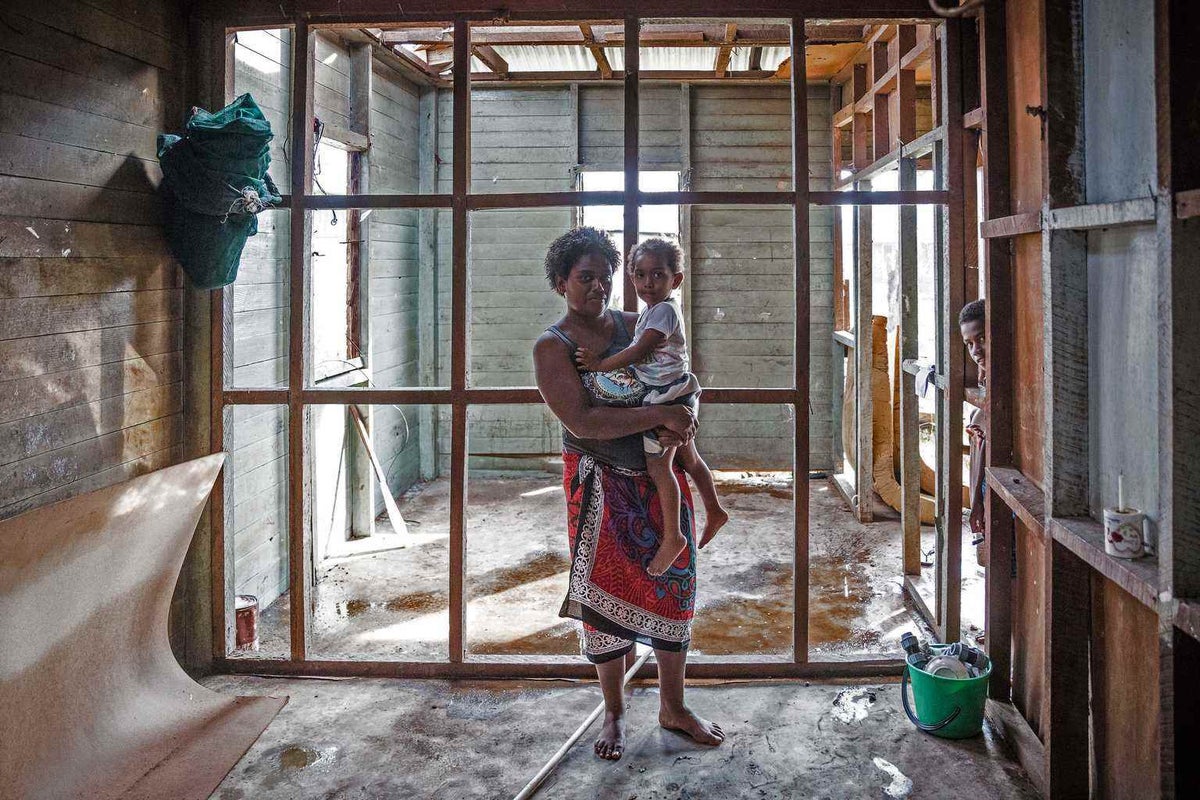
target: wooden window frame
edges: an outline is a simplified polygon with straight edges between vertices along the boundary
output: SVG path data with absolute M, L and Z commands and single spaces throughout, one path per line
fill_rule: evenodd
M 794 414 L 793 648 L 790 656 L 709 657 L 689 663 L 689 675 L 699 678 L 810 678 L 896 675 L 904 666 L 901 658 L 848 661 L 809 661 L 809 356 L 810 350 L 809 205 L 931 204 L 947 207 L 952 221 L 957 213 L 949 191 L 810 191 L 806 73 L 791 70 L 793 187 L 790 191 L 755 192 L 715 191 L 642 192 L 637 189 L 639 137 L 638 16 L 625 16 L 624 129 L 624 191 L 475 194 L 470 193 L 470 26 L 493 21 L 468 3 L 450 2 L 402 14 L 390 3 L 355 23 L 317 3 L 300 3 L 290 13 L 273 4 L 252 4 L 248 11 L 229 5 L 214 29 L 224 30 L 227 47 L 236 29 L 289 27 L 292 31 L 291 153 L 304 155 L 291 162 L 290 230 L 289 374 L 287 388 L 230 388 L 227 362 L 226 289 L 212 294 L 212 451 L 225 449 L 224 410 L 237 404 L 288 406 L 288 540 L 291 650 L 287 659 L 229 657 L 233 626 L 232 593 L 225 561 L 225 485 L 220 481 L 213 495 L 212 594 L 214 667 L 225 672 L 305 675 L 458 678 L 574 678 L 594 676 L 594 668 L 576 657 L 473 657 L 466 653 L 464 575 L 467 438 L 467 409 L 474 405 L 543 403 L 536 387 L 492 388 L 468 386 L 468 216 L 473 210 L 622 204 L 626 230 L 638 231 L 639 206 L 653 204 L 786 205 L 794 210 L 795 319 L 794 372 L 791 388 L 706 388 L 706 401 L 719 404 L 787 404 Z M 384 661 L 316 660 L 309 657 L 311 584 L 304 470 L 306 408 L 313 404 L 441 404 L 451 408 L 449 658 L 444 661 Z M 305 229 L 313 209 L 444 208 L 452 212 L 451 379 L 449 388 L 323 388 L 309 385 Z M 364 28 L 383 24 L 452 18 L 454 28 L 453 107 L 453 188 L 451 194 L 312 196 L 313 37 L 319 28 Z M 731 1 L 726 17 L 790 19 L 792 64 L 805 64 L 805 20 L 828 16 L 827 2 Z M 844 17 L 932 18 L 928 6 L 920 0 L 863 0 L 846 4 Z M 527 12 L 514 2 L 509 19 L 548 22 L 604 17 L 604 9 L 583 2 L 550 11 L 535 3 Z M 640 4 L 640 16 L 711 17 L 686 4 L 665 1 Z M 222 84 L 229 94 L 232 77 L 227 56 Z M 627 286 L 626 307 L 636 303 L 636 294 Z

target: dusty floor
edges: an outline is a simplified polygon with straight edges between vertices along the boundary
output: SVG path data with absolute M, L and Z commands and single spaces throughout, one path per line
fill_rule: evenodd
M 558 475 L 529 473 L 472 475 L 469 487 L 466 570 L 468 652 L 478 655 L 574 655 L 579 652 L 574 623 L 556 616 L 566 589 L 568 563 L 564 502 Z M 407 546 L 323 560 L 315 584 L 316 604 L 310 650 L 314 658 L 390 660 L 443 660 L 447 658 L 449 541 L 448 481 L 438 480 L 417 486 L 399 501 L 410 530 Z M 699 558 L 699 585 L 692 651 L 695 656 L 790 654 L 793 517 L 790 473 L 719 473 L 719 490 L 733 519 Z M 921 627 L 900 586 L 900 525 L 895 519 L 860 525 L 826 480 L 811 481 L 810 640 L 813 661 L 896 657 L 900 633 Z M 262 612 L 259 656 L 287 656 L 287 596 Z M 973 551 L 964 553 L 964 626 L 982 622 L 981 573 L 975 574 Z M 373 546 L 390 547 L 398 538 L 383 534 Z
M 689 687 L 689 703 L 723 725 L 729 739 L 719 748 L 704 748 L 657 726 L 657 689 L 650 685 L 634 688 L 628 718 L 629 746 L 620 762 L 601 762 L 590 751 L 593 734 L 574 748 L 536 796 L 550 800 L 609 798 L 616 800 L 782 798 L 920 798 L 954 796 L 981 800 L 1037 797 L 1035 790 L 986 725 L 982 737 L 952 742 L 920 733 L 904 717 L 896 684 L 844 686 L 796 683 Z M 305 798 L 434 798 L 442 799 L 509 798 L 516 794 L 601 699 L 595 684 L 450 683 L 363 679 L 335 681 L 216 676 L 203 681 L 207 686 L 228 693 L 290 695 L 290 702 L 212 796 L 218 800 L 299 800 Z

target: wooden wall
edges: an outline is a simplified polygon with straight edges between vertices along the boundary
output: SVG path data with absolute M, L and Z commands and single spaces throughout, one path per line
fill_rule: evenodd
M 1013 238 L 1013 292 L 1012 296 L 1014 385 L 1013 408 L 1015 465 L 1038 486 L 1044 482 L 1043 451 L 1044 438 L 1042 252 L 1041 233 L 1031 233 Z M 1023 112 L 1026 106 L 1044 106 L 1042 84 L 1042 23 L 1041 0 L 1028 3 L 1007 4 L 1008 90 L 1012 214 L 1040 211 L 1042 203 L 1042 137 L 1039 118 Z M 1013 587 L 1013 701 L 1038 736 L 1043 736 L 1045 685 L 1045 596 L 1044 582 L 1046 547 L 1043 535 L 1017 523 L 1015 544 L 1017 569 Z
M 364 217 L 369 230 L 369 363 L 373 385 L 384 387 L 413 387 L 422 385 L 419 346 L 421 283 L 437 281 L 433 269 L 419 269 L 419 212 L 409 209 L 379 209 Z M 417 193 L 421 190 L 418 159 L 422 90 L 387 65 L 374 60 L 370 118 L 371 142 L 369 187 L 372 193 Z M 417 407 L 384 405 L 372 408 L 372 441 L 387 472 L 390 490 L 395 494 L 403 493 L 419 479 L 421 470 L 420 429 L 424 423 Z M 382 495 L 375 491 L 375 514 L 384 513 Z
M 1089 503 L 1092 516 L 1100 520 L 1104 506 L 1116 506 L 1117 476 L 1123 473 L 1127 503 L 1147 512 L 1153 531 L 1159 520 L 1159 327 L 1159 264 L 1155 224 L 1149 222 L 1087 234 L 1088 317 Z M 1156 179 L 1154 1 L 1148 0 L 1081 0 L 1083 61 L 1085 186 L 1087 203 L 1119 201 L 1148 196 Z M 1106 577 L 1091 574 L 1091 633 L 1093 794 L 1113 800 L 1147 797 L 1146 787 L 1160 787 L 1159 615 Z M 1195 674 L 1179 674 L 1176 680 L 1195 681 Z M 1184 786 L 1178 786 L 1179 797 L 1188 794 Z
M 683 159 L 681 103 L 682 91 L 678 84 L 643 84 L 639 90 L 639 164 L 644 169 L 679 169 Z M 579 117 L 580 163 L 595 169 L 621 171 L 624 162 L 623 91 L 620 87 L 582 86 L 579 93 L 580 100 Z
M 793 290 L 792 213 L 788 207 L 708 207 L 692 209 L 692 322 L 695 371 L 703 386 L 786 387 L 792 383 L 795 294 Z M 792 185 L 791 102 L 788 87 L 698 85 L 692 88 L 691 153 L 695 191 L 779 191 Z M 810 349 L 810 465 L 817 471 L 832 468 L 832 352 L 830 344 L 833 329 L 832 256 L 832 208 L 813 208 L 810 212 L 811 290 Z M 778 432 L 790 429 L 790 409 L 782 407 L 709 406 L 697 441 L 701 451 L 710 454 L 711 464 L 739 468 L 790 469 L 793 455 L 791 442 Z M 809 185 L 821 191 L 830 187 L 830 107 L 828 86 L 810 84 L 808 105 Z
M 287 588 L 287 466 L 286 411 L 281 408 L 240 409 L 231 427 L 234 456 L 233 519 L 235 592 L 256 594 L 263 608 Z M 368 363 L 372 385 L 402 388 L 420 385 L 418 354 L 418 213 L 410 209 L 386 209 L 369 213 L 368 277 L 369 307 Z M 285 385 L 287 376 L 289 222 L 286 210 L 262 215 L 259 235 L 249 241 L 232 298 L 233 379 L 236 386 Z M 370 192 L 418 192 L 419 89 L 382 62 L 372 63 Z M 272 175 L 281 188 L 287 185 L 289 159 L 286 152 L 290 73 L 290 34 L 286 30 L 240 33 L 236 47 L 251 51 L 235 55 L 234 94 L 251 91 L 275 129 Z M 310 419 L 322 429 L 313 446 L 329 458 L 314 458 L 310 466 L 324 490 L 313 496 L 323 525 L 317 540 L 344 535 L 348 522 L 341 449 L 349 442 L 350 428 L 339 429 L 334 442 L 329 439 L 328 422 L 338 426 L 345 414 L 341 409 L 315 409 Z M 370 409 L 373 440 L 394 494 L 402 493 L 420 477 L 419 414 L 415 408 L 380 405 Z M 314 114 L 327 125 L 350 129 L 350 50 L 340 39 L 323 33 L 315 38 Z M 325 223 L 331 211 L 313 212 L 313 226 Z M 375 514 L 383 512 L 382 494 L 375 489 Z
M 1016 391 L 1013 402 L 1015 466 L 1040 485 L 1043 481 L 1044 399 L 1042 395 L 1043 352 L 1042 279 L 1042 255 L 1041 234 L 1035 233 L 1015 237 L 1014 286 L 1013 295 L 1015 371 L 1014 380 Z M 1026 107 L 1044 106 L 1042 79 L 1042 0 L 1007 4 L 1008 73 L 1012 210 L 1014 214 L 1040 211 L 1042 204 L 1042 132 L 1039 118 L 1025 112 Z
M 784 386 L 791 382 L 794 300 L 784 288 L 792 282 L 791 213 L 787 208 L 693 208 L 691 234 L 692 323 L 697 372 L 704 386 Z M 623 114 L 619 88 L 579 86 L 577 112 L 570 86 L 529 88 L 477 88 L 472 95 L 472 191 L 562 191 L 574 188 L 572 167 L 621 170 Z M 531 342 L 561 315 L 561 301 L 546 288 L 542 265 L 548 244 L 573 224 L 571 208 L 475 212 L 471 216 L 472 312 L 470 383 L 480 386 L 525 386 L 533 384 Z M 790 98 L 786 87 L 731 87 L 691 86 L 690 157 L 693 190 L 787 190 L 791 185 Z M 832 331 L 832 212 L 815 208 L 812 217 L 812 468 L 830 467 L 832 404 L 830 335 Z M 786 469 L 793 463 L 790 442 L 775 435 L 789 417 L 786 408 L 711 407 L 705 411 L 700 443 L 718 464 Z M 557 423 L 544 408 L 491 407 L 470 412 L 471 453 L 552 453 L 558 451 Z M 640 120 L 643 168 L 683 169 L 682 90 L 679 85 L 651 85 L 642 98 Z M 829 187 L 829 107 L 827 86 L 810 86 L 810 180 L 815 189 Z M 438 226 L 440 375 L 449 375 L 449 216 L 442 216 Z M 439 188 L 449 192 L 451 117 L 449 100 L 439 103 Z M 449 454 L 448 427 L 442 426 L 439 451 L 444 465 Z M 473 466 L 518 466 L 529 461 L 492 461 Z
M 235 285 L 227 291 L 226 314 L 232 333 L 227 355 L 231 360 L 233 387 L 274 387 L 286 385 L 288 371 L 289 211 L 267 211 L 259 216 L 259 233 L 247 241 Z M 290 172 L 288 168 L 288 118 L 291 90 L 291 32 L 285 29 L 239 33 L 234 48 L 233 94 L 250 93 L 263 111 L 275 135 L 270 148 L 272 163 L 269 172 L 282 193 L 290 192 Z
M 264 609 L 288 589 L 287 487 L 288 463 L 287 408 L 279 405 L 235 407 L 226 411 L 226 447 L 231 454 L 226 476 L 232 491 L 226 498 L 226 526 L 227 558 L 232 555 L 232 583 L 235 594 L 255 595 Z M 231 330 L 227 352 L 234 387 L 286 386 L 288 371 L 288 335 L 290 211 L 280 210 L 260 214 L 258 234 L 246 241 L 236 282 L 226 290 L 226 312 Z M 234 48 L 233 95 L 250 93 L 272 126 L 275 137 L 272 142 L 270 175 L 283 193 L 289 191 L 287 139 L 291 76 L 291 33 L 285 29 L 239 33 Z
M 1169 643 L 1179 637 L 1160 569 L 1162 559 L 1187 557 L 1178 546 L 1155 561 L 1126 562 L 1103 554 L 1099 521 L 1106 507 L 1115 506 L 1117 477 L 1124 474 L 1127 504 L 1148 512 L 1151 534 L 1172 512 L 1163 506 L 1162 465 L 1172 463 L 1160 427 L 1178 424 L 1164 404 L 1163 372 L 1178 368 L 1168 342 L 1175 323 L 1169 315 L 1180 299 L 1164 293 L 1163 260 L 1170 261 L 1172 242 L 1162 236 L 1162 195 L 1158 223 L 1149 211 L 1118 226 L 1091 221 L 1115 208 L 1135 207 L 1159 187 L 1156 159 L 1157 132 L 1155 16 L 1165 8 L 1150 1 L 1078 0 L 1072 4 L 1010 3 L 1005 6 L 1012 213 L 1041 215 L 1039 232 L 1015 236 L 1012 308 L 1012 320 L 1014 461 L 1044 507 L 1023 508 L 1024 500 L 1009 500 L 1025 520 L 1045 514 L 1045 531 L 1017 523 L 1012 608 L 1012 701 L 1044 748 L 1035 758 L 1049 796 L 1136 798 L 1187 794 L 1171 772 L 1188 745 L 1176 732 L 1168 705 L 1178 695 L 1188 703 L 1193 670 L 1183 670 Z M 1074 475 L 1086 466 L 1079 480 L 1050 479 L 1052 468 Z M 1052 351 L 1043 348 L 1050 324 L 1055 326 Z M 1082 397 L 1070 394 L 1083 376 L 1087 377 Z M 1087 483 L 1081 502 L 1070 495 Z M 1053 412 L 1057 431 L 1046 423 Z M 1021 745 L 1023 762 L 1032 751 Z
M 178 462 L 182 456 L 182 276 L 166 249 L 158 224 L 156 134 L 180 126 L 185 47 L 180 4 L 167 0 L 40 3 L 12 0 L 0 12 L 0 518 Z

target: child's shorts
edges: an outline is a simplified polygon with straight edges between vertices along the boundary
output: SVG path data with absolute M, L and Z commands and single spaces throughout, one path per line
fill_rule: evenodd
M 642 403 L 644 405 L 688 405 L 698 417 L 699 399 L 701 389 L 697 380 L 693 374 L 688 372 L 681 378 L 669 384 L 658 386 L 648 386 L 648 391 Z M 652 458 L 660 457 L 665 451 L 653 429 L 643 433 L 644 453 Z

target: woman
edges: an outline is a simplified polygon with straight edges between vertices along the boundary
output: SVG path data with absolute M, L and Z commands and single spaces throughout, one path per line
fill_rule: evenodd
M 596 667 L 606 706 L 604 725 L 594 749 L 601 758 L 619 760 L 625 745 L 623 675 L 637 641 L 654 647 L 658 664 L 660 689 L 660 725 L 714 746 L 725 739 L 720 727 L 696 715 L 684 703 L 684 677 L 695 591 L 695 547 L 690 494 L 683 487 L 680 526 L 689 544 L 665 574 L 651 577 L 645 570 L 658 547 L 663 525 L 657 494 L 645 470 L 642 432 L 656 428 L 663 445 L 678 446 L 695 435 L 695 419 L 687 406 L 639 405 L 645 390 L 626 372 L 579 374 L 574 363 L 574 352 L 581 346 L 606 357 L 628 346 L 637 315 L 608 309 L 614 271 L 620 267 L 620 256 L 608 235 L 593 228 L 578 228 L 558 238 L 548 249 L 545 267 L 550 286 L 566 300 L 566 314 L 537 340 L 533 351 L 538 388 L 546 403 L 563 424 L 564 489 L 567 497 L 571 566 L 569 591 L 559 615 L 583 622 L 583 651 Z M 681 488 L 687 481 L 678 474 Z

